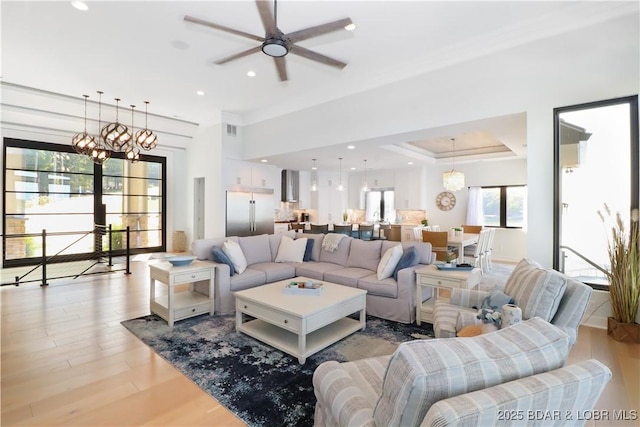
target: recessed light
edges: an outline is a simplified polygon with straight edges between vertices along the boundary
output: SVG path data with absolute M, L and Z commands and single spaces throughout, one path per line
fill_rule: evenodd
M 407 165 L 412 165 L 415 163 L 411 161 L 407 163 L 409 164 Z
M 355 149 L 356 147 L 352 145 L 349 145 L 347 148 L 351 150 Z
M 267 163 L 269 161 L 266 159 L 261 159 L 262 164 L 263 163 Z
M 195 93 L 200 96 L 204 96 L 205 94 L 205 92 L 201 90 L 199 90 Z
M 356 24 L 352 23 L 347 25 L 343 28 L 348 31 L 352 31 L 356 29 Z
M 355 167 L 351 167 L 350 170 L 356 170 L 356 168 Z
M 247 72 L 247 76 L 251 77 L 255 77 L 256 75 L 255 71 L 251 70 Z
M 71 5 L 75 8 L 81 11 L 87 11 L 88 9 L 88 7 L 86 3 L 82 1 L 78 0 L 76 0 L 71 2 Z

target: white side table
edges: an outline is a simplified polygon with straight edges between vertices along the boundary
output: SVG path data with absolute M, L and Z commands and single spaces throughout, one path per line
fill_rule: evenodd
M 471 289 L 479 283 L 481 276 L 481 270 L 478 268 L 468 271 L 450 271 L 440 270 L 434 265 L 429 265 L 416 270 L 417 297 L 416 310 L 416 321 L 419 326 L 422 320 L 431 323 L 433 322 L 433 311 L 436 299 L 440 298 L 439 293 L 439 289 L 446 289 L 450 290 L 456 288 Z M 422 290 L 426 287 L 433 289 L 433 296 L 422 304 Z
M 208 312 L 212 316 L 214 312 L 214 277 L 215 265 L 203 261 L 195 260 L 187 266 L 174 267 L 168 261 L 149 265 L 150 271 L 150 311 L 164 319 L 168 322 L 169 327 L 173 327 L 174 322 Z M 194 287 L 194 282 L 209 280 L 209 295 L 197 292 Z M 156 296 L 156 281 L 168 286 L 168 291 L 166 295 Z M 175 292 L 176 285 L 189 284 L 189 291 Z

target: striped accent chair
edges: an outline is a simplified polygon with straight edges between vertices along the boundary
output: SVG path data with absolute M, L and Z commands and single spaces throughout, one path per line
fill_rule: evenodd
M 344 363 L 329 361 L 318 366 L 313 376 L 314 391 L 317 399 L 314 421 L 315 426 L 420 426 L 479 425 L 527 425 L 531 420 L 498 420 L 500 409 L 537 410 L 557 409 L 583 411 L 592 409 L 611 376 L 609 369 L 594 360 L 563 368 L 569 349 L 569 335 L 538 317 L 504 329 L 470 338 L 418 340 L 400 344 L 392 356 L 385 356 Z M 557 424 L 566 424 L 568 420 L 559 418 Z
M 578 327 L 587 307 L 592 292 L 592 288 L 561 273 L 551 269 L 545 269 L 533 260 L 525 258 L 518 263 L 507 280 L 503 292 L 514 298 L 516 303 L 522 310 L 523 321 L 537 316 L 551 323 L 565 331 L 569 336 L 569 343 L 572 347 L 577 340 Z M 453 289 L 449 301 L 440 300 L 436 301 L 433 316 L 434 333 L 437 338 L 447 338 L 454 337 L 464 326 L 482 323 L 476 317 L 477 309 L 472 307 L 480 307 L 483 300 L 490 293 L 481 291 L 464 289 Z

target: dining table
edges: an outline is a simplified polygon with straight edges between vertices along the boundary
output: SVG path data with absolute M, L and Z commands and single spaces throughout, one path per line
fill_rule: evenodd
M 468 233 L 464 233 L 460 235 L 451 235 L 448 237 L 447 244 L 449 247 L 453 247 L 457 249 L 458 253 L 458 264 L 464 263 L 464 248 L 472 245 L 477 244 L 479 238 L 479 234 Z

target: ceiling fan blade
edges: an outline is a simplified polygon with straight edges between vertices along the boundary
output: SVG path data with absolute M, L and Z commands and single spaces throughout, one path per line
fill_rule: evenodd
M 349 18 L 345 18 L 339 20 L 327 23 L 297 31 L 290 33 L 286 35 L 293 43 L 311 38 L 325 34 L 342 29 L 346 26 L 352 24 L 352 20 Z
M 283 57 L 274 57 L 274 59 L 276 67 L 280 80 L 281 81 L 287 81 L 288 79 L 285 58 Z
M 290 50 L 289 53 L 295 54 L 306 58 L 312 60 L 331 66 L 342 69 L 347 65 L 346 63 L 339 61 L 329 57 L 310 50 L 297 45 L 293 45 Z
M 263 0 L 256 0 L 256 4 L 264 27 L 266 34 L 277 34 L 278 30 L 276 26 L 274 15 L 267 1 Z
M 185 16 L 184 19 L 186 21 L 205 26 L 237 35 L 261 42 L 264 42 L 264 37 L 258 36 L 238 30 L 227 27 L 194 17 L 189 16 Z
M 216 61 L 215 60 L 215 64 L 221 65 L 236 59 L 238 59 L 256 52 L 258 52 L 262 49 L 260 45 L 255 47 L 244 51 Z

